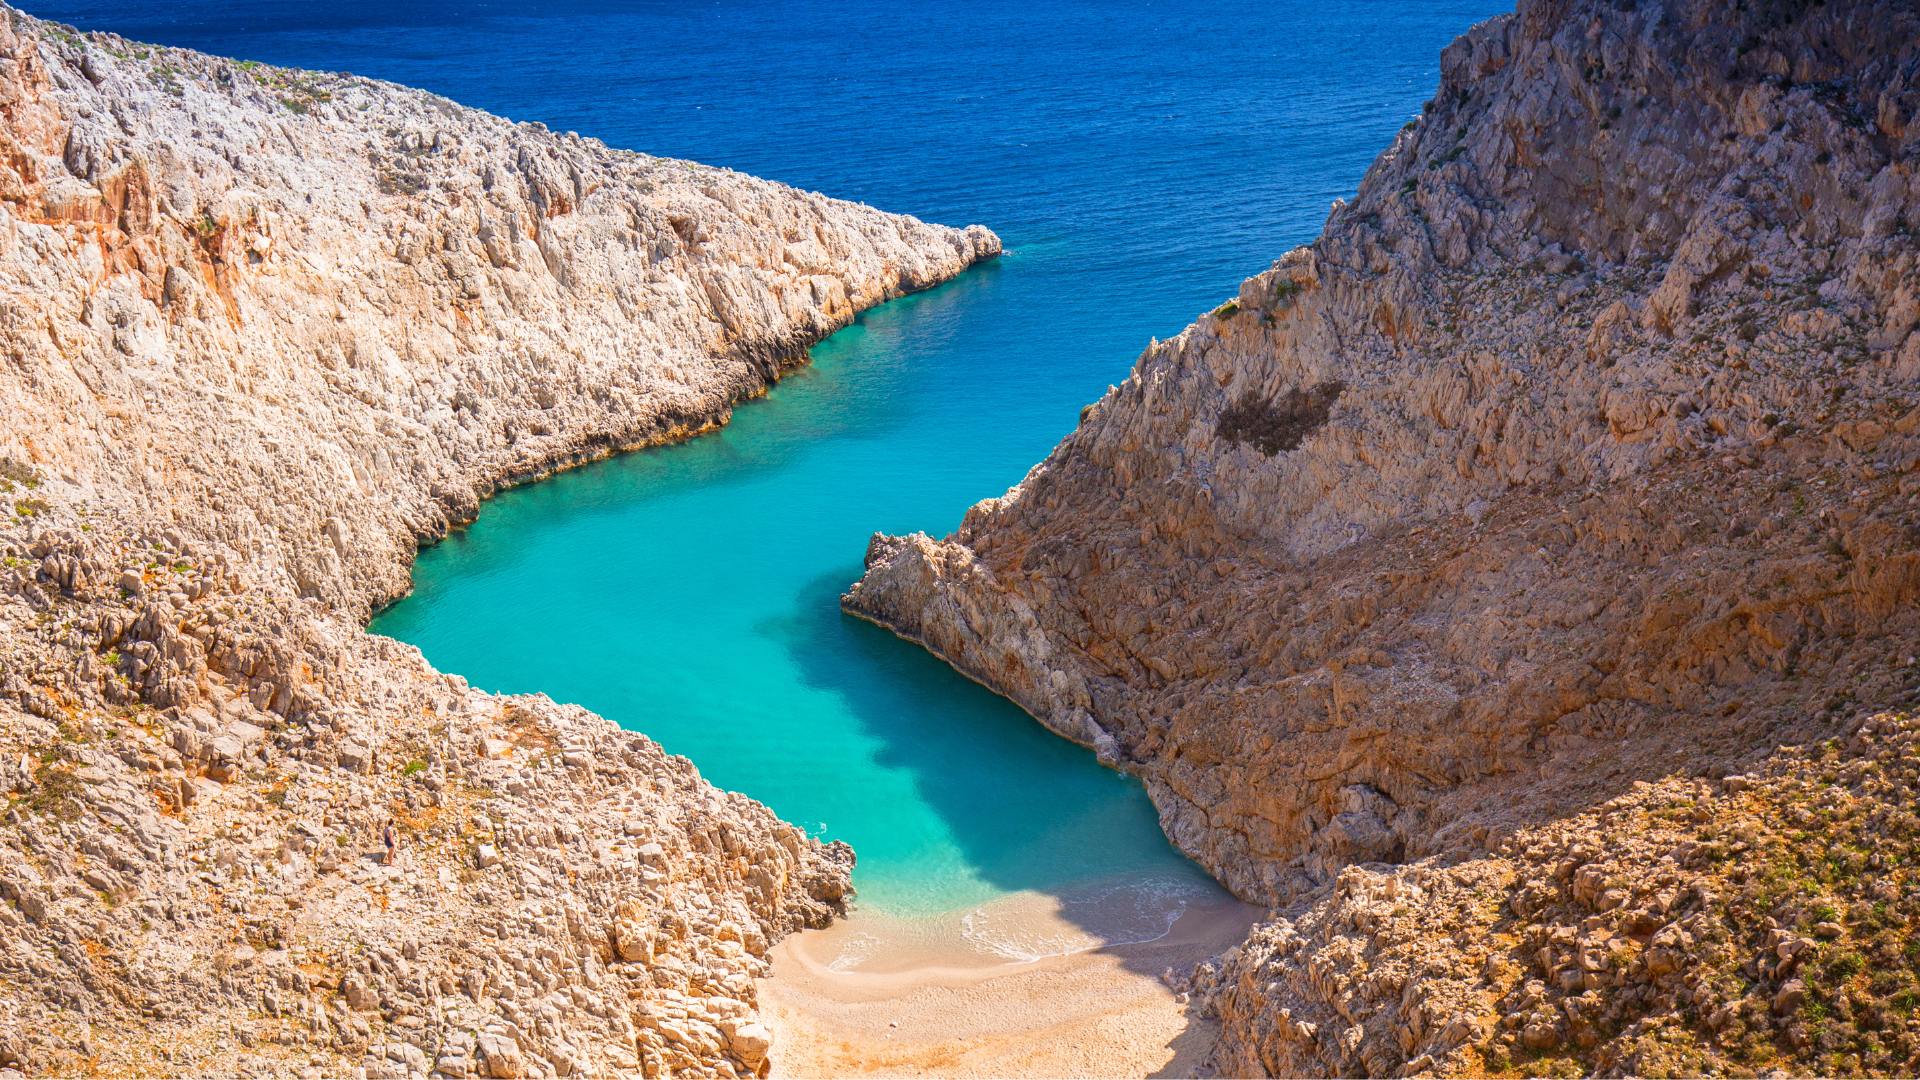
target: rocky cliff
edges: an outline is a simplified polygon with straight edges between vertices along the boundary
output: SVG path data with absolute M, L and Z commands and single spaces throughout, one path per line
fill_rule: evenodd
M 753 982 L 770 941 L 841 909 L 853 855 L 791 829 L 754 801 L 710 788 L 688 762 L 577 708 L 481 693 L 360 627 L 370 610 L 405 591 L 410 557 L 499 487 L 617 450 L 681 438 L 715 425 L 862 308 L 948 278 L 1000 248 L 986 229 L 953 230 L 717 169 L 630 153 L 366 78 L 238 63 L 41 22 L 9 9 L 0 27 L 0 756 L 7 803 L 0 830 L 0 1068 L 40 1073 L 530 1076 L 764 1074 L 769 1033 L 758 1023 Z M 382 865 L 387 820 L 400 840 L 396 864 Z
M 1767 934 L 1808 932 L 1811 905 L 1658 898 L 1700 858 L 1592 825 L 1604 807 L 1646 807 L 1644 786 L 1745 776 L 1782 747 L 1846 742 L 1868 715 L 1914 701 L 1920 589 L 1920 16 L 1897 2 L 1611 3 L 1535 0 L 1469 31 L 1442 54 L 1442 83 L 1311 244 L 1290 252 L 1174 340 L 1155 343 L 1020 486 L 975 506 L 950 538 L 876 536 L 844 607 L 913 638 L 1146 784 L 1170 838 L 1243 897 L 1285 908 L 1347 951 L 1336 956 L 1270 930 L 1238 959 L 1220 1059 L 1241 1074 L 1506 1069 L 1498 1054 L 1576 1055 L 1553 1068 L 1651 1069 L 1620 1041 L 1657 1029 L 1699 1043 L 1690 1068 L 1912 1069 L 1913 1033 L 1851 1022 L 1913 984 L 1836 977 L 1790 1008 L 1757 1010 L 1735 1039 L 1716 1017 L 1732 979 L 1770 995 L 1786 982 Z M 1424 927 L 1343 915 L 1355 865 L 1389 876 L 1465 864 L 1477 874 L 1521 873 L 1534 858 L 1538 890 L 1477 920 L 1449 908 Z M 1836 909 L 1892 904 L 1892 923 L 1839 921 L 1817 950 L 1839 956 L 1915 913 L 1908 868 L 1886 862 L 1802 884 Z M 1368 957 L 1438 928 L 1457 931 L 1473 965 L 1423 961 L 1393 978 L 1368 976 Z M 1700 951 L 1663 968 L 1636 958 L 1685 916 L 1733 944 L 1711 966 Z M 1862 790 L 1860 808 L 1906 850 L 1899 784 Z M 1604 866 L 1606 888 L 1576 888 L 1584 865 Z M 1734 819 L 1700 816 L 1698 842 Z

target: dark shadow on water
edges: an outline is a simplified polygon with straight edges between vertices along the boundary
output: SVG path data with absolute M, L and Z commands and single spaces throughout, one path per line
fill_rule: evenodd
M 1059 895 L 1062 886 L 1093 874 L 1141 871 L 1164 876 L 1183 871 L 1250 922 L 1261 913 L 1238 905 L 1167 841 L 1141 783 L 1098 764 L 1091 752 L 1051 733 L 1015 704 L 968 678 L 917 644 L 838 610 L 838 596 L 861 572 L 857 563 L 814 579 L 800 591 L 792 614 L 761 629 L 782 641 L 808 685 L 837 693 L 867 732 L 885 744 L 880 761 L 911 772 L 922 798 L 941 815 L 978 875 L 1001 889 Z M 1212 946 L 1170 941 L 1115 945 L 1101 950 L 1137 977 L 1156 980 L 1167 967 L 1185 967 L 1240 942 L 1239 928 L 1214 926 L 1223 939 Z M 1214 1026 L 1188 1021 L 1166 1044 L 1175 1056 L 1156 1076 L 1182 1075 L 1212 1047 Z M 1059 915 L 1086 933 L 1100 935 L 1106 927 L 1075 918 L 1075 907 L 1063 905 Z M 1103 861 L 1089 851 L 1104 843 L 1120 849 L 1117 858 Z
M 1140 782 L 1099 765 L 1090 752 L 1053 734 L 1015 704 L 964 676 L 921 647 L 839 610 L 839 594 L 861 573 L 858 563 L 811 580 L 798 594 L 792 614 L 760 629 L 782 642 L 807 685 L 837 694 L 867 733 L 883 744 L 879 762 L 910 773 L 922 798 L 939 814 L 976 874 L 999 889 L 1057 894 L 1064 884 L 1132 872 L 1199 878 L 1199 871 L 1167 842 Z

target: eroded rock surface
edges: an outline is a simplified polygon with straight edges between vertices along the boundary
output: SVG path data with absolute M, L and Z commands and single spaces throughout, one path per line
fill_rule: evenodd
M 794 831 L 757 802 L 710 788 L 687 761 L 570 705 L 484 694 L 430 668 L 414 649 L 360 631 L 368 612 L 406 590 L 409 559 L 498 487 L 617 450 L 680 438 L 717 424 L 862 308 L 945 279 L 1000 249 L 987 229 L 954 230 L 691 163 L 655 159 L 479 113 L 429 94 L 351 76 L 261 67 L 74 30 L 9 11 L 0 23 L 0 784 L 0 1068 L 35 1074 L 480 1076 L 764 1075 L 772 1035 L 758 1019 L 754 984 L 770 942 L 843 909 L 853 853 Z M 400 839 L 397 863 L 384 864 L 387 821 Z
M 1223 1076 L 1453 1073 L 1551 1075 L 1911 1075 L 1920 1049 L 1913 1013 L 1920 958 L 1910 946 L 1919 903 L 1911 864 L 1920 826 L 1911 801 L 1920 776 L 1914 719 L 1878 713 L 1847 736 L 1782 747 L 1748 770 L 1717 781 L 1675 776 L 1644 783 L 1577 814 L 1513 831 L 1494 828 L 1463 861 L 1345 867 L 1319 898 L 1257 928 L 1244 945 L 1191 972 L 1170 972 L 1166 979 L 1224 1025 L 1212 1062 Z
M 1440 92 L 1372 166 L 1352 203 L 1336 203 L 1320 239 L 1285 256 L 1177 338 L 1152 345 L 1056 450 L 1005 496 L 976 504 L 950 538 L 876 536 L 844 607 L 910 636 L 1145 783 L 1170 838 L 1244 898 L 1325 913 L 1346 866 L 1441 865 L 1473 854 L 1488 829 L 1540 828 L 1656 781 L 1737 773 L 1777 745 L 1846 734 L 1860 715 L 1912 703 L 1920 589 L 1920 122 L 1920 19 L 1909 5 L 1541 2 L 1474 28 L 1443 53 Z M 1346 1052 L 1270 1059 L 1276 1073 L 1400 1069 L 1418 1042 L 1364 1060 Z M 1298 991 L 1276 981 L 1264 1007 L 1240 998 L 1242 1018 L 1289 1008 Z
M 468 518 L 496 486 L 624 448 L 672 440 L 725 420 L 731 403 L 762 390 L 813 343 L 873 304 L 946 279 L 1000 248 L 987 229 L 953 230 L 699 164 L 652 158 L 474 111 L 424 92 L 345 75 L 275 69 L 55 29 L 16 16 L 0 78 L 7 170 L 0 178 L 8 225 L 0 237 L 10 375 L 0 392 L 8 416 L 6 454 L 39 465 L 60 488 L 182 524 L 245 557 L 249 568 L 354 617 L 405 591 L 413 544 Z

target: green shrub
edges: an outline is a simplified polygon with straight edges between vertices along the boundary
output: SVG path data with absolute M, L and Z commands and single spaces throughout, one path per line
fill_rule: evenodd
M 1866 969 L 1866 959 L 1860 953 L 1848 950 L 1838 954 L 1828 961 L 1825 971 L 1829 979 L 1835 983 L 1846 982 Z

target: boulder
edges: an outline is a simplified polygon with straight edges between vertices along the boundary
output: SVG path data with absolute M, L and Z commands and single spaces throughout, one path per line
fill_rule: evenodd
M 520 1046 L 515 1040 L 503 1034 L 492 1032 L 485 1032 L 479 1035 L 478 1048 L 485 1062 L 486 1075 L 501 1080 L 515 1080 L 526 1075 L 527 1069 L 526 1062 Z
M 1772 1004 L 1772 1010 L 1775 1015 L 1786 1016 L 1798 1009 L 1807 996 L 1807 986 L 1802 979 L 1792 979 L 1785 983 L 1775 995 Z
M 618 909 L 610 934 L 616 951 L 622 960 L 633 962 L 647 961 L 652 955 L 652 927 L 639 906 L 628 902 Z
M 749 1067 L 756 1067 L 764 1060 L 774 1041 L 773 1032 L 763 1024 L 757 1021 L 734 1019 L 718 1021 L 718 1027 L 727 1037 L 729 1050 Z
M 337 759 L 341 767 L 351 772 L 364 774 L 370 771 L 374 760 L 374 755 L 370 748 L 357 742 L 348 741 L 340 744 L 337 753 Z

